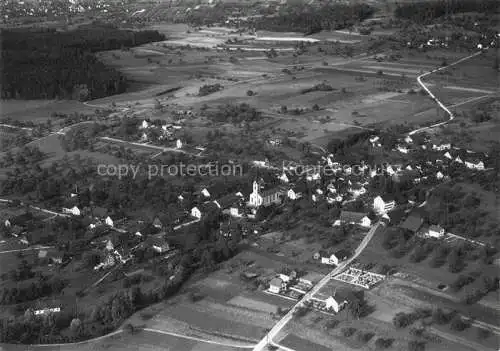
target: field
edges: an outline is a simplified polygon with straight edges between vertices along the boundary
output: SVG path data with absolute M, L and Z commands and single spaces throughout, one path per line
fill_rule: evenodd
M 172 351 L 243 351 L 243 348 L 225 346 L 225 345 L 207 343 L 176 336 L 163 334 L 156 332 L 142 331 L 132 334 L 121 333 L 95 342 L 81 343 L 77 345 L 49 346 L 38 347 L 32 346 L 29 350 L 64 351 L 105 351 L 103 350 L 113 351 Z M 5 351 L 17 351 L 26 350 L 26 346 L 10 345 L 0 345 L 0 350 Z

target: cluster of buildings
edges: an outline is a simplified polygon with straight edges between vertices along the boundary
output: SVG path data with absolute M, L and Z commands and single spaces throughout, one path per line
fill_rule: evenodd
M 175 140 L 175 135 L 177 131 L 182 129 L 182 126 L 177 124 L 166 124 L 158 125 L 144 119 L 139 126 L 139 131 L 141 134 L 140 138 L 140 142 L 167 141 L 176 141 L 176 148 L 182 148 L 182 143 L 180 139 Z

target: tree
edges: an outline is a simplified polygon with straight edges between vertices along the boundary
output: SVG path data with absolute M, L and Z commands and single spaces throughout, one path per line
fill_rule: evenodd
M 465 322 L 459 314 L 456 314 L 451 321 L 450 326 L 451 329 L 457 331 L 462 331 L 469 327 L 470 325 L 469 323 Z
M 411 351 L 424 351 L 425 349 L 425 342 L 414 340 L 408 342 L 408 350 Z

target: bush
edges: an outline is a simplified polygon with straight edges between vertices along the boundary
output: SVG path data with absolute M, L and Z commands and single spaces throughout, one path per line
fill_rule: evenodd
M 345 327 L 341 329 L 341 331 L 344 337 L 350 337 L 358 330 L 355 328 L 349 327 Z
M 360 342 L 367 343 L 372 339 L 375 334 L 372 332 L 365 332 L 360 331 L 357 335 L 357 338 Z
M 451 313 L 446 313 L 440 308 L 436 308 L 432 313 L 432 322 L 436 324 L 442 325 L 443 324 L 449 323 L 451 318 Z
M 376 348 L 381 349 L 385 349 L 391 347 L 394 341 L 394 339 L 390 338 L 378 338 L 375 342 L 375 344 Z
M 408 350 L 411 351 L 424 351 L 425 349 L 425 342 L 417 341 L 418 340 L 408 341 Z
M 332 319 L 328 321 L 325 324 L 325 328 L 328 329 L 332 329 L 336 328 L 336 327 L 339 323 L 339 321 L 334 319 Z
M 469 323 L 464 321 L 461 316 L 457 314 L 452 320 L 450 326 L 451 329 L 457 331 L 462 331 L 471 326 L 470 325 Z

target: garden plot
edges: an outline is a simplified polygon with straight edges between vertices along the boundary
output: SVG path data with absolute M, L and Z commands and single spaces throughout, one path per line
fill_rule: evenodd
M 333 279 L 339 280 L 350 284 L 362 287 L 366 289 L 369 289 L 380 282 L 385 279 L 386 276 L 362 270 L 355 268 L 350 268 L 342 273 L 333 277 Z

